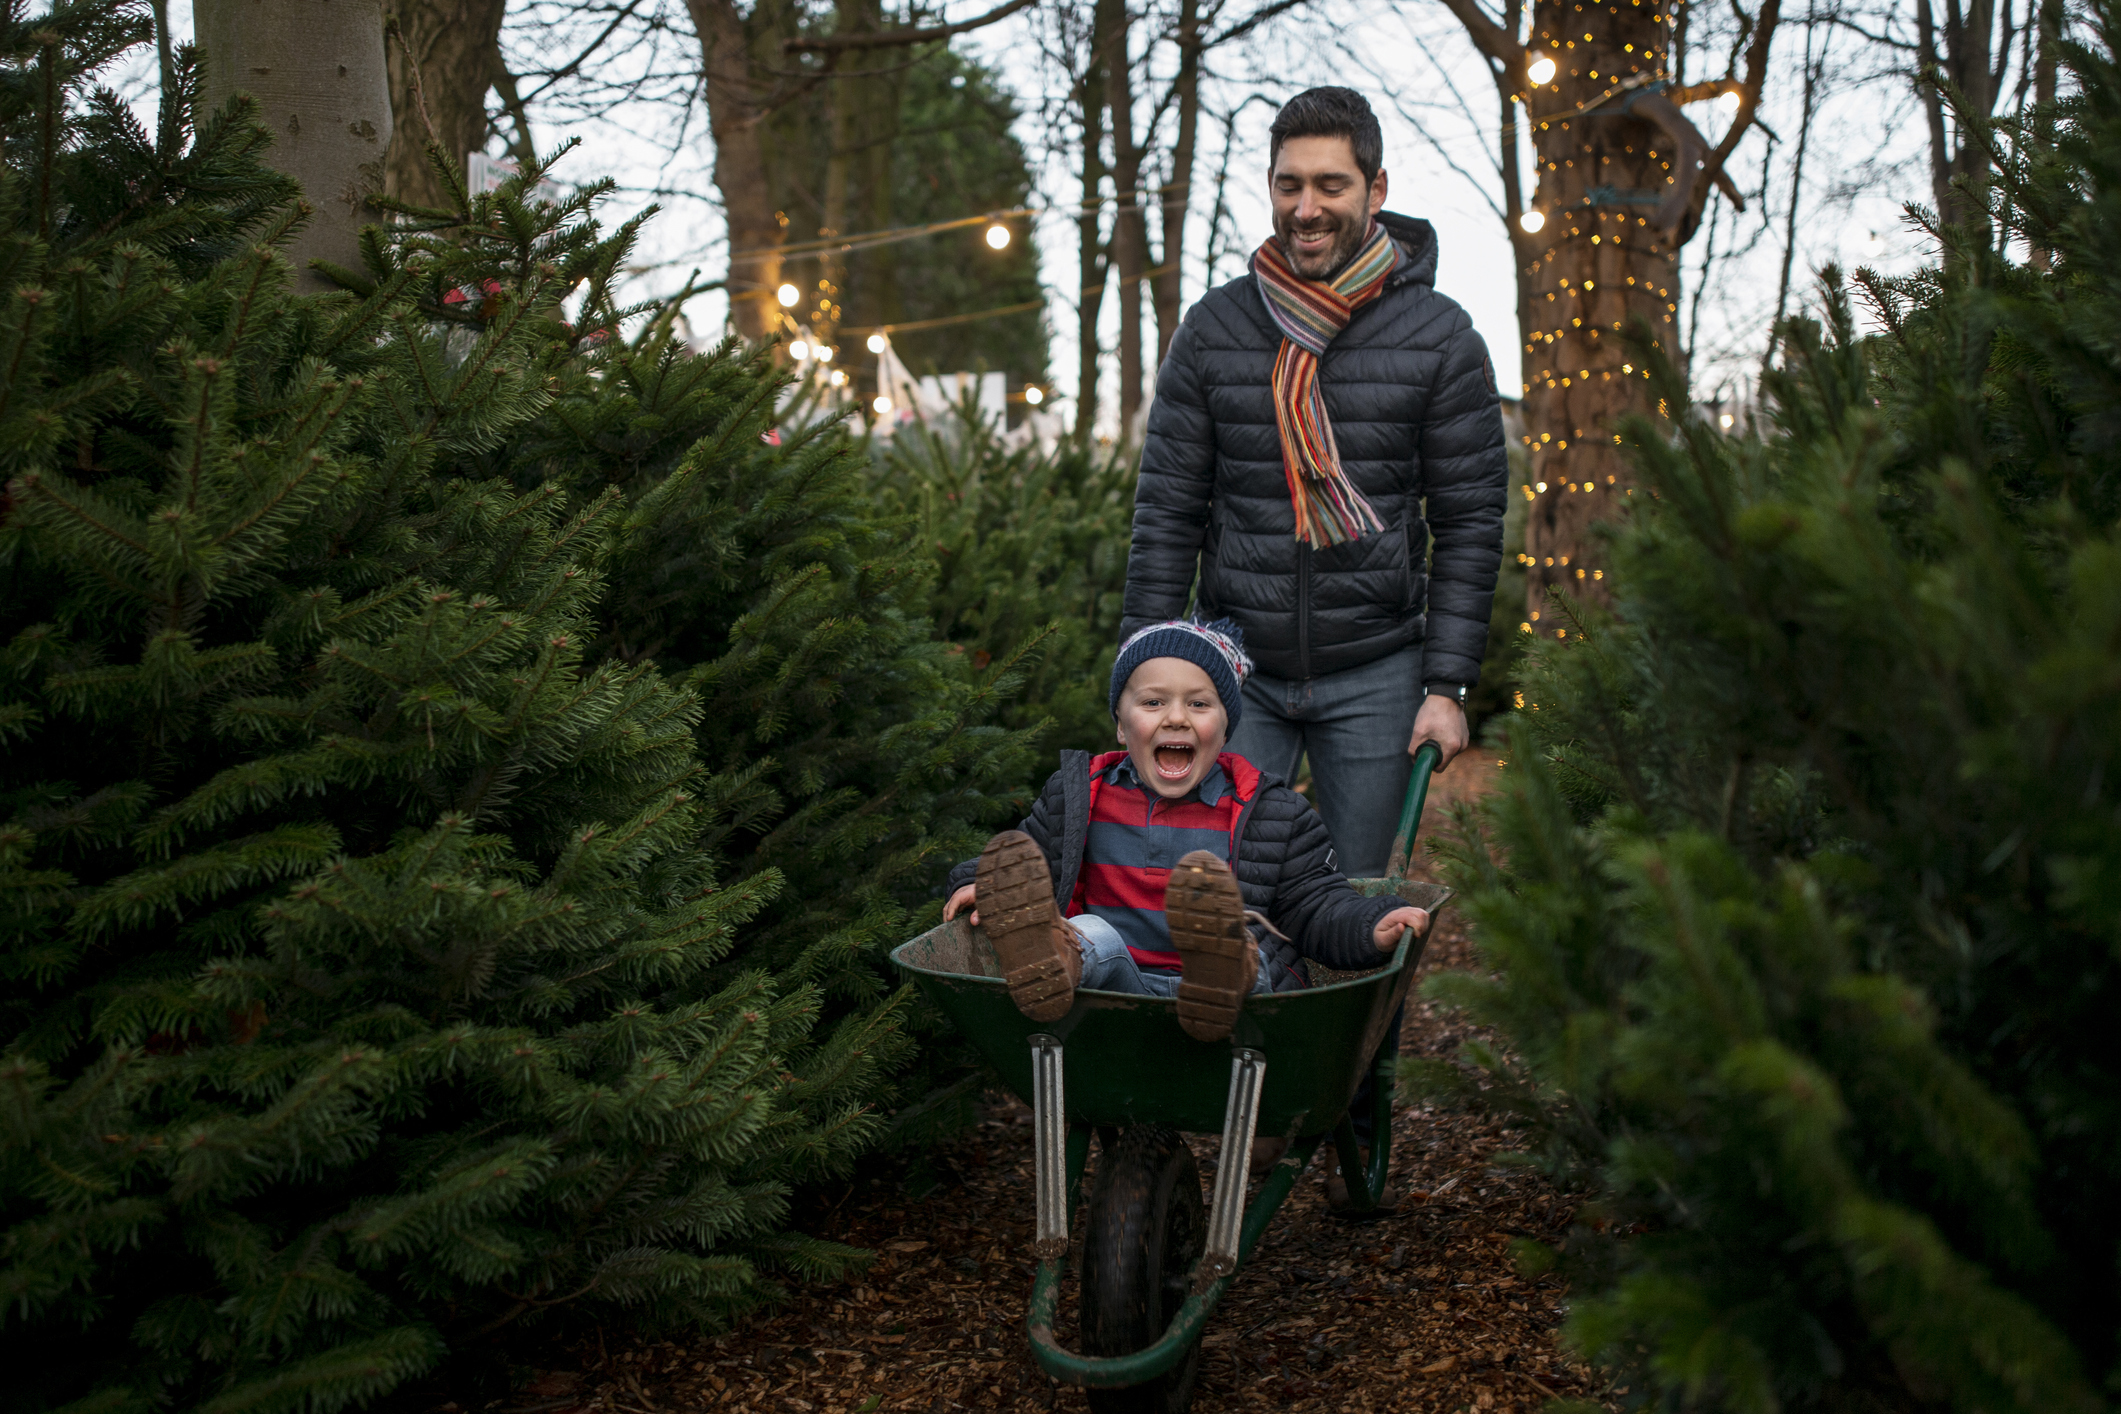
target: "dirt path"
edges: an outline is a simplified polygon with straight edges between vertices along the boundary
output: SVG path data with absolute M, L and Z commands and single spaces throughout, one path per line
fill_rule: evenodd
M 1498 1124 L 1416 1107 L 1395 1119 L 1393 1182 L 1402 1199 L 1395 1215 L 1367 1225 L 1344 1224 L 1327 1215 L 1317 1159 L 1211 1322 L 1195 1411 L 1535 1411 L 1550 1397 L 1596 1398 L 1605 1392 L 1597 1375 L 1563 1357 L 1554 1340 L 1563 1293 L 1556 1282 L 1520 1279 L 1508 1251 L 1511 1236 L 1557 1237 L 1571 1209 L 1539 1176 L 1491 1162 L 1511 1142 Z M 615 1349 L 588 1370 L 543 1375 L 518 1408 L 615 1410 L 646 1414 L 693 1410 L 865 1414 L 881 1411 L 1083 1411 L 1083 1395 L 1054 1385 L 1032 1364 L 1021 1328 L 1031 1275 L 1031 1113 L 998 1094 L 977 1129 L 931 1155 L 943 1184 L 916 1201 L 889 1175 L 858 1180 L 806 1229 L 879 1251 L 877 1263 L 857 1281 L 809 1291 L 791 1306 L 721 1337 Z M 1416 997 L 1403 1043 L 1409 1054 L 1449 1055 L 1467 1036 L 1464 1026 Z M 1470 965 L 1463 920 L 1446 912 L 1422 971 Z M 1438 781 L 1437 804 L 1487 789 L 1496 771 L 1490 759 L 1462 762 Z M 1195 1141 L 1206 1168 L 1216 1141 Z M 1060 1330 L 1073 1333 L 1074 1311 L 1064 1305 Z

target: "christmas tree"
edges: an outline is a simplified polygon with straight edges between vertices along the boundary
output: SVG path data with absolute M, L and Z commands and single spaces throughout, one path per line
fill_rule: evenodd
M 931 1064 L 880 1090 L 882 1070 L 911 1056 L 901 1026 L 913 997 L 888 983 L 882 955 L 934 916 L 941 875 L 1025 809 L 1043 715 L 1012 709 L 1038 645 L 1019 641 L 991 661 L 937 637 L 933 614 L 938 555 L 911 515 L 877 492 L 863 451 L 842 425 L 789 398 L 767 352 L 729 344 L 701 357 L 676 334 L 676 306 L 620 308 L 610 295 L 647 212 L 606 235 L 589 214 L 603 187 L 586 188 L 550 210 L 524 203 L 546 166 L 456 212 L 412 212 L 395 240 L 372 247 L 370 270 L 344 278 L 362 293 L 394 280 L 411 281 L 430 316 L 482 331 L 531 298 L 531 285 L 548 278 L 579 294 L 573 322 L 542 322 L 542 407 L 463 459 L 460 474 L 500 477 L 525 490 L 560 487 L 581 503 L 612 496 L 624 507 L 588 652 L 596 662 L 654 667 L 702 704 L 693 732 L 717 814 L 705 837 L 737 879 L 773 880 L 771 894 L 716 977 L 754 966 L 819 988 L 840 1069 L 880 1100 L 916 1096 L 940 1077 Z M 921 1008 L 915 1031 L 934 1035 L 940 1019 Z
M 931 546 L 938 566 L 929 607 L 939 633 L 971 657 L 975 670 L 1028 653 L 1024 686 L 1000 720 L 1026 729 L 1053 722 L 1043 740 L 1058 748 L 1109 750 L 1114 734 L 1107 687 L 1118 644 L 1137 465 L 1118 448 L 1092 449 L 1065 440 L 1049 450 L 1029 441 L 1011 447 L 997 423 L 983 419 L 970 399 L 937 423 L 913 422 L 876 450 L 871 465 L 871 493 L 879 503 L 911 518 L 920 541 Z
M 1569 613 L 1531 656 L 1508 744 L 1510 789 L 1450 851 L 1491 975 L 1438 983 L 1508 1039 L 1469 1073 L 1415 1066 L 1419 1078 L 1512 1110 L 1527 1123 L 1536 1158 L 1586 1190 L 1575 1231 L 1559 1253 L 1524 1245 L 1528 1263 L 1566 1262 L 1575 1280 L 1571 1337 L 1659 1407 L 2024 1410 L 2104 1409 L 2118 1386 L 2121 1225 L 2108 1196 L 2121 1176 L 2121 1065 L 2108 1038 L 2121 996 L 2121 817 L 2114 800 L 2121 708 L 2121 461 L 2114 432 L 2121 223 L 2121 25 L 2102 2 L 2093 47 L 2065 49 L 2078 89 L 2057 114 L 1990 134 L 2007 155 L 1991 218 L 2041 259 L 2015 264 L 1977 230 L 1942 232 L 1948 259 L 1911 280 L 1858 279 L 1883 332 L 1861 337 L 1841 281 L 1829 273 L 1818 320 L 1788 327 L 1768 436 L 1730 438 L 1690 411 L 1668 370 L 1661 390 L 1675 421 L 1631 429 L 1652 498 L 1615 540 L 1615 615 Z
M 672 344 L 667 316 L 614 308 L 608 292 L 630 231 L 604 236 L 586 215 L 594 190 L 554 206 L 528 197 L 541 173 L 372 237 L 347 294 L 297 297 L 276 244 L 305 210 L 258 156 L 270 138 L 243 100 L 192 123 L 199 60 L 181 52 L 154 136 L 94 76 L 148 33 L 134 10 L 82 5 L 0 22 L 0 213 L 8 283 L 0 442 L 9 480 L 0 537 L 0 888 L 7 903 L 0 939 L 0 1280 L 21 1408 L 335 1410 L 372 1401 L 440 1362 L 580 1308 L 710 1323 L 860 1255 L 785 1228 L 792 1187 L 840 1170 L 879 1130 L 874 1110 L 902 1010 L 861 948 L 920 895 L 929 857 L 954 852 L 1016 740 L 974 720 L 1004 680 L 971 678 L 913 615 L 922 573 L 860 509 L 849 452 L 826 435 L 769 446 L 772 371 L 736 349 L 694 359 Z M 870 686 L 843 674 L 872 664 L 899 676 Z

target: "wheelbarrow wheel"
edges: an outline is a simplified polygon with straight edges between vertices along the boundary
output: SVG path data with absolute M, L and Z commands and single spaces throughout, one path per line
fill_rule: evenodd
M 1181 1133 L 1165 1126 L 1141 1125 L 1125 1129 L 1098 1163 L 1090 1201 L 1082 1267 L 1081 1344 L 1086 1354 L 1107 1357 L 1131 1353 L 1155 1344 L 1188 1295 L 1191 1275 L 1205 1244 L 1205 1216 L 1198 1167 Z M 1192 1400 L 1202 1352 L 1197 1341 L 1177 1366 L 1154 1381 L 1122 1389 L 1086 1390 L 1090 1408 L 1100 1414 L 1184 1414 Z

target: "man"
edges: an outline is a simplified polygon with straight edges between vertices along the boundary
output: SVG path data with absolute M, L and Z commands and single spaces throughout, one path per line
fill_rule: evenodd
M 1465 312 L 1433 288 L 1438 246 L 1430 223 L 1382 211 L 1388 189 L 1378 120 L 1355 91 L 1328 86 L 1292 98 L 1269 129 L 1274 235 L 1254 254 L 1252 273 L 1210 292 L 1188 312 L 1160 371 L 1142 456 L 1121 634 L 1185 613 L 1198 576 L 1198 613 L 1237 621 L 1259 667 L 1243 688 L 1245 713 L 1229 748 L 1287 780 L 1308 753 L 1315 799 L 1349 876 L 1383 874 L 1415 749 L 1433 740 L 1447 765 L 1468 743 L 1463 697 L 1478 680 L 1501 549 L 1508 470 L 1493 367 Z

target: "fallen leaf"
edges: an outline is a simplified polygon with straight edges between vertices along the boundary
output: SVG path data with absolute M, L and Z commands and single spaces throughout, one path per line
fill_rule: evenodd
M 1421 1373 L 1428 1374 L 1448 1372 L 1454 1368 L 1457 1362 L 1455 1356 L 1447 1356 L 1442 1359 L 1421 1368 Z

